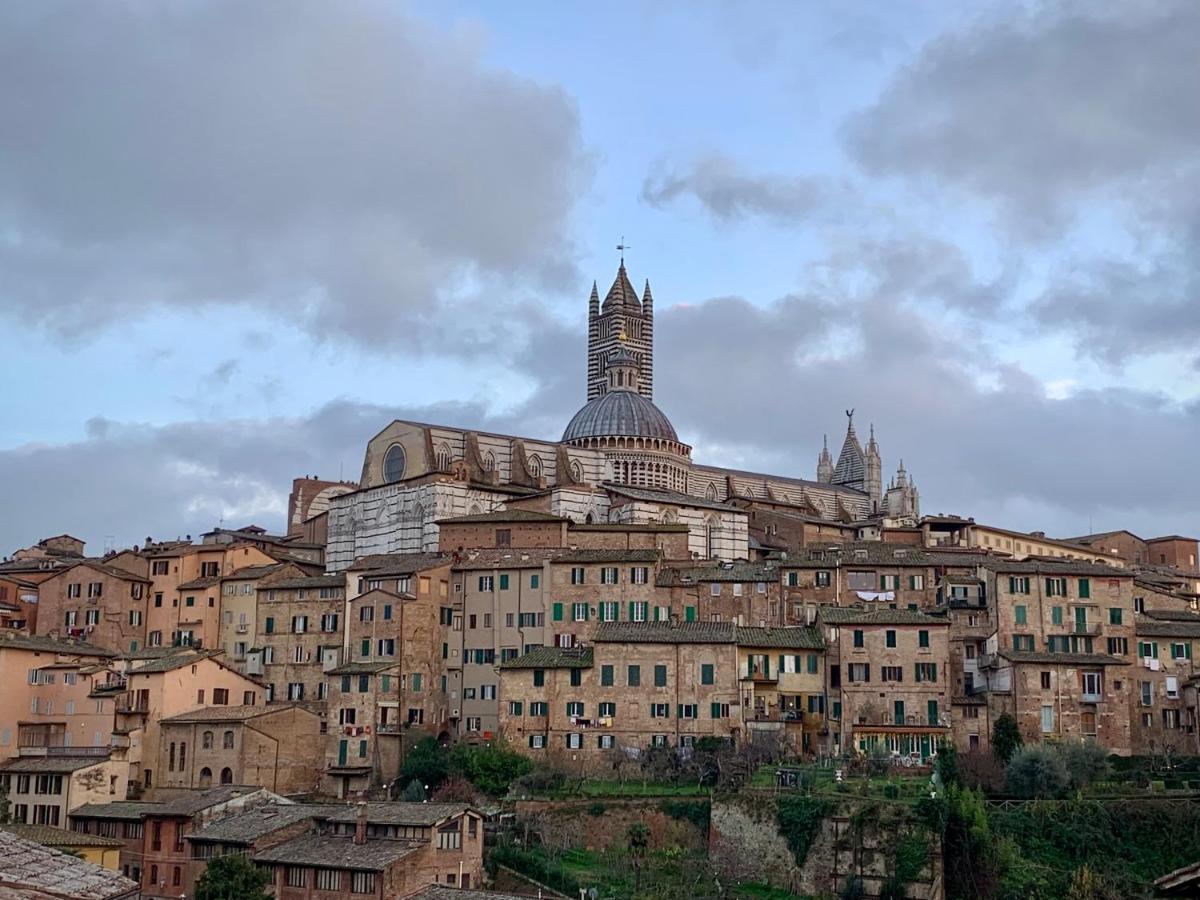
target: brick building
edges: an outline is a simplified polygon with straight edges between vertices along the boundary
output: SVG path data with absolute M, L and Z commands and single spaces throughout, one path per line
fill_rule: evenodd
M 1130 722 L 1132 733 L 1132 752 L 1136 754 L 1197 753 L 1197 711 L 1194 704 L 1187 704 L 1187 686 L 1198 674 L 1195 661 L 1200 655 L 1200 615 L 1187 611 L 1174 610 L 1164 611 L 1147 609 L 1136 617 L 1135 630 L 1137 645 L 1135 668 L 1131 676 L 1136 683 L 1131 694 Z
M 831 752 L 882 752 L 924 760 L 936 751 L 938 742 L 950 737 L 951 686 L 949 682 L 949 620 L 944 616 L 935 616 L 910 609 L 821 607 L 817 618 L 828 648 L 828 676 Z
M 161 736 L 158 765 L 160 789 L 180 788 L 204 791 L 216 785 L 253 785 L 284 794 L 316 791 L 324 755 L 320 718 L 311 710 L 295 704 L 208 706 L 160 719 Z
M 626 622 L 600 624 L 591 646 L 584 648 L 540 648 L 501 665 L 501 733 L 519 750 L 536 758 L 557 758 L 586 769 L 602 762 L 604 752 L 615 748 L 690 747 L 699 736 L 730 738 L 740 732 L 742 724 L 735 627 L 732 623 Z
M 1084 562 L 990 560 L 983 569 L 995 629 L 979 667 L 985 681 L 991 716 L 1012 712 L 1027 742 L 1052 737 L 1094 738 L 1118 755 L 1131 753 L 1130 702 L 1136 646 L 1132 571 Z
M 732 622 L 738 625 L 764 627 L 784 624 L 780 602 L 780 575 L 776 562 L 717 562 L 697 565 L 666 565 L 658 576 L 658 608 L 663 609 L 663 619 L 669 614 L 681 621 Z
M 73 756 L 52 748 L 32 748 L 25 753 L 0 763 L 0 785 L 6 792 L 12 821 L 19 824 L 42 825 L 65 828 L 71 811 L 87 803 L 124 799 L 124 774 L 120 765 L 109 759 L 107 748 L 84 748 L 75 750 Z
M 345 575 L 293 576 L 284 574 L 260 579 L 256 588 L 258 608 L 255 644 L 247 653 L 246 672 L 265 681 L 268 702 L 298 702 L 308 704 L 324 718 L 325 708 L 325 665 L 336 665 L 342 654 L 346 590 Z
M 809 627 L 780 628 L 766 627 L 738 627 L 735 633 L 745 726 L 751 737 L 769 734 L 783 735 L 795 751 L 808 755 L 814 754 L 820 745 L 821 731 L 827 729 L 825 645 L 818 629 Z
M 98 646 L 121 652 L 132 652 L 145 645 L 147 600 L 150 583 L 146 577 L 109 564 L 88 560 L 75 563 L 57 571 L 39 585 L 37 633 L 53 637 L 85 640 Z

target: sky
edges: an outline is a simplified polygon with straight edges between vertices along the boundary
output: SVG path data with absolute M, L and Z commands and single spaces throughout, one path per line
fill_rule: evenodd
M 584 399 L 586 304 L 593 280 L 607 290 L 624 240 L 630 278 L 651 283 L 657 308 L 655 398 L 700 462 L 812 478 L 824 435 L 836 453 L 850 407 L 861 433 L 873 422 L 888 476 L 903 461 L 921 491 L 922 509 L 1060 537 L 1125 527 L 1143 535 L 1192 532 L 1200 497 L 1194 466 L 1200 420 L 1200 5 L 1193 2 L 722 2 L 401 2 L 47 0 L 0 5 L 0 490 L 0 555 L 62 531 L 87 539 L 90 552 L 228 526 L 282 527 L 292 477 L 358 478 L 366 441 L 395 417 L 555 439 Z

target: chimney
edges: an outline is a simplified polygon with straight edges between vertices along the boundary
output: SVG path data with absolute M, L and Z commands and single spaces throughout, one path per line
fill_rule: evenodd
M 367 807 L 365 802 L 360 802 L 357 808 L 355 825 L 354 844 L 358 845 L 362 845 L 366 843 L 367 828 Z

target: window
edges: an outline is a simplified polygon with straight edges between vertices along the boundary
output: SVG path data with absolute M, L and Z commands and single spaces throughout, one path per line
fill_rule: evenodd
M 545 735 L 539 734 L 529 735 L 529 745 L 531 749 L 545 749 Z
M 1051 671 L 1040 671 L 1040 689 L 1047 690 L 1051 689 Z
M 609 734 L 599 735 L 597 745 L 599 749 L 612 749 L 615 745 L 615 740 L 613 735 Z
M 616 710 L 616 702 L 606 701 L 600 703 L 598 707 L 598 715 L 602 717 L 611 717 L 615 716 Z
M 656 703 L 654 704 L 650 704 L 650 714 L 652 718 L 669 718 L 670 712 L 669 714 L 670 705 L 666 703 Z
M 831 585 L 831 574 L 829 571 L 819 570 L 815 574 L 814 585 L 817 587 L 827 587 Z M 790 573 L 794 576 L 796 573 Z
M 1112 625 L 1121 625 L 1122 623 L 1123 610 L 1118 607 L 1109 609 L 1109 623 Z
M 1078 597 L 1082 599 L 1086 599 L 1090 598 L 1090 582 L 1088 578 L 1080 578 L 1078 581 Z
M 1033 635 L 1028 635 L 1014 634 L 1012 637 L 1013 649 L 1020 651 L 1034 651 L 1034 639 Z
M 611 687 L 614 683 L 614 669 L 613 665 L 603 665 L 601 668 L 601 686 Z
M 389 657 L 395 655 L 395 638 L 383 638 L 377 640 L 377 655 L 381 657 Z
M 918 635 L 918 646 L 922 648 L 928 648 L 930 645 L 928 630 L 919 630 Z
M 927 700 L 927 720 L 929 725 L 937 725 L 939 722 L 939 705 L 937 700 Z
M 208 750 L 213 748 L 214 732 L 205 730 L 202 735 L 202 749 Z
M 460 849 L 461 845 L 461 832 L 460 827 L 457 823 L 443 827 L 438 830 L 438 849 Z
M 1009 577 L 1009 593 L 1014 594 L 1028 594 L 1031 592 L 1030 585 L 1030 577 Z
M 899 575 L 880 575 L 880 590 L 895 590 L 899 588 Z
M 627 666 L 627 685 L 630 687 L 636 687 L 640 686 L 640 665 L 635 664 Z
M 648 606 L 648 602 L 643 601 L 639 602 L 630 602 L 630 617 L 633 622 L 643 622 L 647 620 Z
M 915 574 L 909 576 L 909 588 L 912 590 L 922 590 L 924 587 L 924 574 Z
M 1174 676 L 1166 676 L 1165 681 L 1165 691 L 1167 699 L 1179 699 L 1178 677 Z
M 585 571 L 584 567 L 573 567 L 571 570 L 570 583 L 573 585 L 579 585 L 584 584 L 586 580 Z
M 566 736 L 566 745 L 568 749 L 582 749 L 582 734 L 578 733 L 568 733 Z
M 614 622 L 618 620 L 619 603 L 615 601 L 605 601 L 599 603 L 599 612 L 601 621 L 610 622 Z
M 1127 655 L 1128 651 L 1128 639 L 1123 637 L 1117 638 L 1111 637 L 1107 639 L 1107 652 L 1111 655 Z
M 584 717 L 584 704 L 579 701 L 569 701 L 566 705 L 566 714 L 569 716 L 580 717 Z
M 316 872 L 316 887 L 318 890 L 331 891 L 337 891 L 341 889 L 341 871 L 332 869 L 318 869 Z
M 710 595 L 714 597 L 720 597 L 722 593 L 722 585 L 717 582 L 713 582 L 710 586 Z
M 870 682 L 870 663 L 850 663 L 847 668 L 847 680 L 850 682 Z
M 679 704 L 677 714 L 679 719 L 694 719 L 698 718 L 698 706 L 695 704 Z
M 529 712 L 530 716 L 544 716 L 548 715 L 548 704 L 543 701 L 531 701 L 529 707 Z
M 713 719 L 728 718 L 730 714 L 730 707 L 728 703 L 716 702 L 712 702 L 710 711 Z
M 1158 659 L 1158 646 L 1157 642 L 1139 642 L 1138 647 L 1138 654 L 1139 658 L 1148 659 Z
M 228 689 L 222 688 L 215 688 L 213 691 L 213 704 L 218 705 L 228 705 Z
M 706 685 L 711 685 L 715 683 L 714 664 L 701 664 L 701 684 Z
M 667 665 L 656 664 L 654 668 L 654 685 L 657 687 L 665 687 L 667 683 Z
M 864 631 L 860 629 L 853 630 L 853 646 L 856 648 L 861 648 L 865 646 L 865 638 Z
M 1149 706 L 1153 705 L 1153 682 L 1143 681 L 1140 684 L 1140 705 L 1145 706 Z
M 336 632 L 338 629 L 338 614 L 327 614 L 322 616 L 321 621 L 321 631 L 327 633 Z
M 294 616 L 292 619 L 292 633 L 297 634 L 302 634 L 307 632 L 307 616 Z
M 885 682 L 902 682 L 903 678 L 903 669 L 899 666 L 883 666 L 881 669 L 881 679 Z
M 1045 578 L 1045 592 L 1048 597 L 1058 596 L 1066 596 L 1066 578 Z
M 1145 607 L 1144 598 L 1140 597 L 1134 597 L 1134 613 L 1141 614 L 1145 612 Z
M 478 581 L 478 590 L 481 592 L 494 592 L 494 576 L 479 576 Z
M 540 582 L 539 574 L 530 574 L 530 589 L 538 589 Z
M 509 589 L 509 574 L 505 573 L 499 575 L 499 589 L 504 591 Z
M 299 701 L 304 699 L 304 683 L 288 683 L 288 701 Z
M 1101 673 L 1097 671 L 1086 671 L 1081 673 L 1081 680 L 1083 699 L 1086 701 L 1093 698 L 1097 699 L 1101 697 L 1102 691 L 1101 686 L 1102 684 Z
M 1052 705 L 1043 705 L 1041 708 L 1041 731 L 1044 733 L 1052 733 L 1054 730 L 1054 709 Z
M 916 680 L 918 683 L 925 682 L 937 682 L 937 663 L 916 663 L 915 668 Z
M 894 648 L 897 646 L 896 635 L 896 630 L 887 630 L 885 636 L 885 645 L 889 648 Z
M 630 573 L 631 584 L 646 584 L 648 581 L 648 567 L 632 567 Z
M 1190 642 L 1184 642 L 1182 643 L 1172 643 L 1171 648 L 1171 653 L 1172 659 L 1177 660 L 1191 659 L 1192 655 Z
M 577 602 L 572 604 L 572 620 L 578 622 L 588 621 L 589 611 L 587 602 Z
M 603 567 L 601 570 L 601 585 L 614 585 L 618 583 L 619 577 L 619 571 L 617 567 Z
M 1027 607 L 1024 605 L 1016 605 L 1014 609 L 1015 615 L 1015 623 L 1018 625 L 1023 625 L 1027 624 Z

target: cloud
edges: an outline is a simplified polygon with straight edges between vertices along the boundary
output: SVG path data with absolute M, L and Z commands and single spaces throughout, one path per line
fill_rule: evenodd
M 1088 199 L 1131 191 L 1142 179 L 1167 177 L 1193 161 L 1200 142 L 1200 121 L 1193 88 L 1200 80 L 1200 7 L 1188 0 L 1167 0 L 1155 3 L 1130 3 L 1107 7 L 1076 3 L 1038 5 L 1027 15 L 1006 4 L 1003 18 L 990 16 L 929 42 L 911 64 L 899 72 L 874 105 L 852 118 L 845 128 L 847 144 L 855 160 L 868 174 L 917 178 L 932 190 L 952 186 L 999 205 L 1015 228 L 1044 235 L 1086 210 Z
M 421 345 L 414 336 L 456 334 L 460 347 L 506 317 L 502 297 L 556 289 L 575 278 L 568 216 L 591 175 L 575 104 L 564 92 L 486 65 L 475 32 L 440 32 L 392 4 L 364 1 L 333 5 L 310 0 L 249 6 L 229 0 L 171 6 L 50 0 L 41 5 L 0 9 L 0 110 L 8 137 L 0 146 L 0 309 L 74 338 L 162 305 L 208 303 L 254 304 L 321 334 L 381 347 L 403 339 L 410 352 Z
M 717 220 L 731 221 L 760 216 L 783 222 L 800 222 L 820 212 L 827 212 L 839 190 L 823 177 L 749 175 L 739 170 L 734 161 L 724 156 L 710 155 L 696 160 L 684 168 L 649 174 L 644 182 L 641 195 L 643 201 L 657 208 L 664 208 L 689 195 Z

